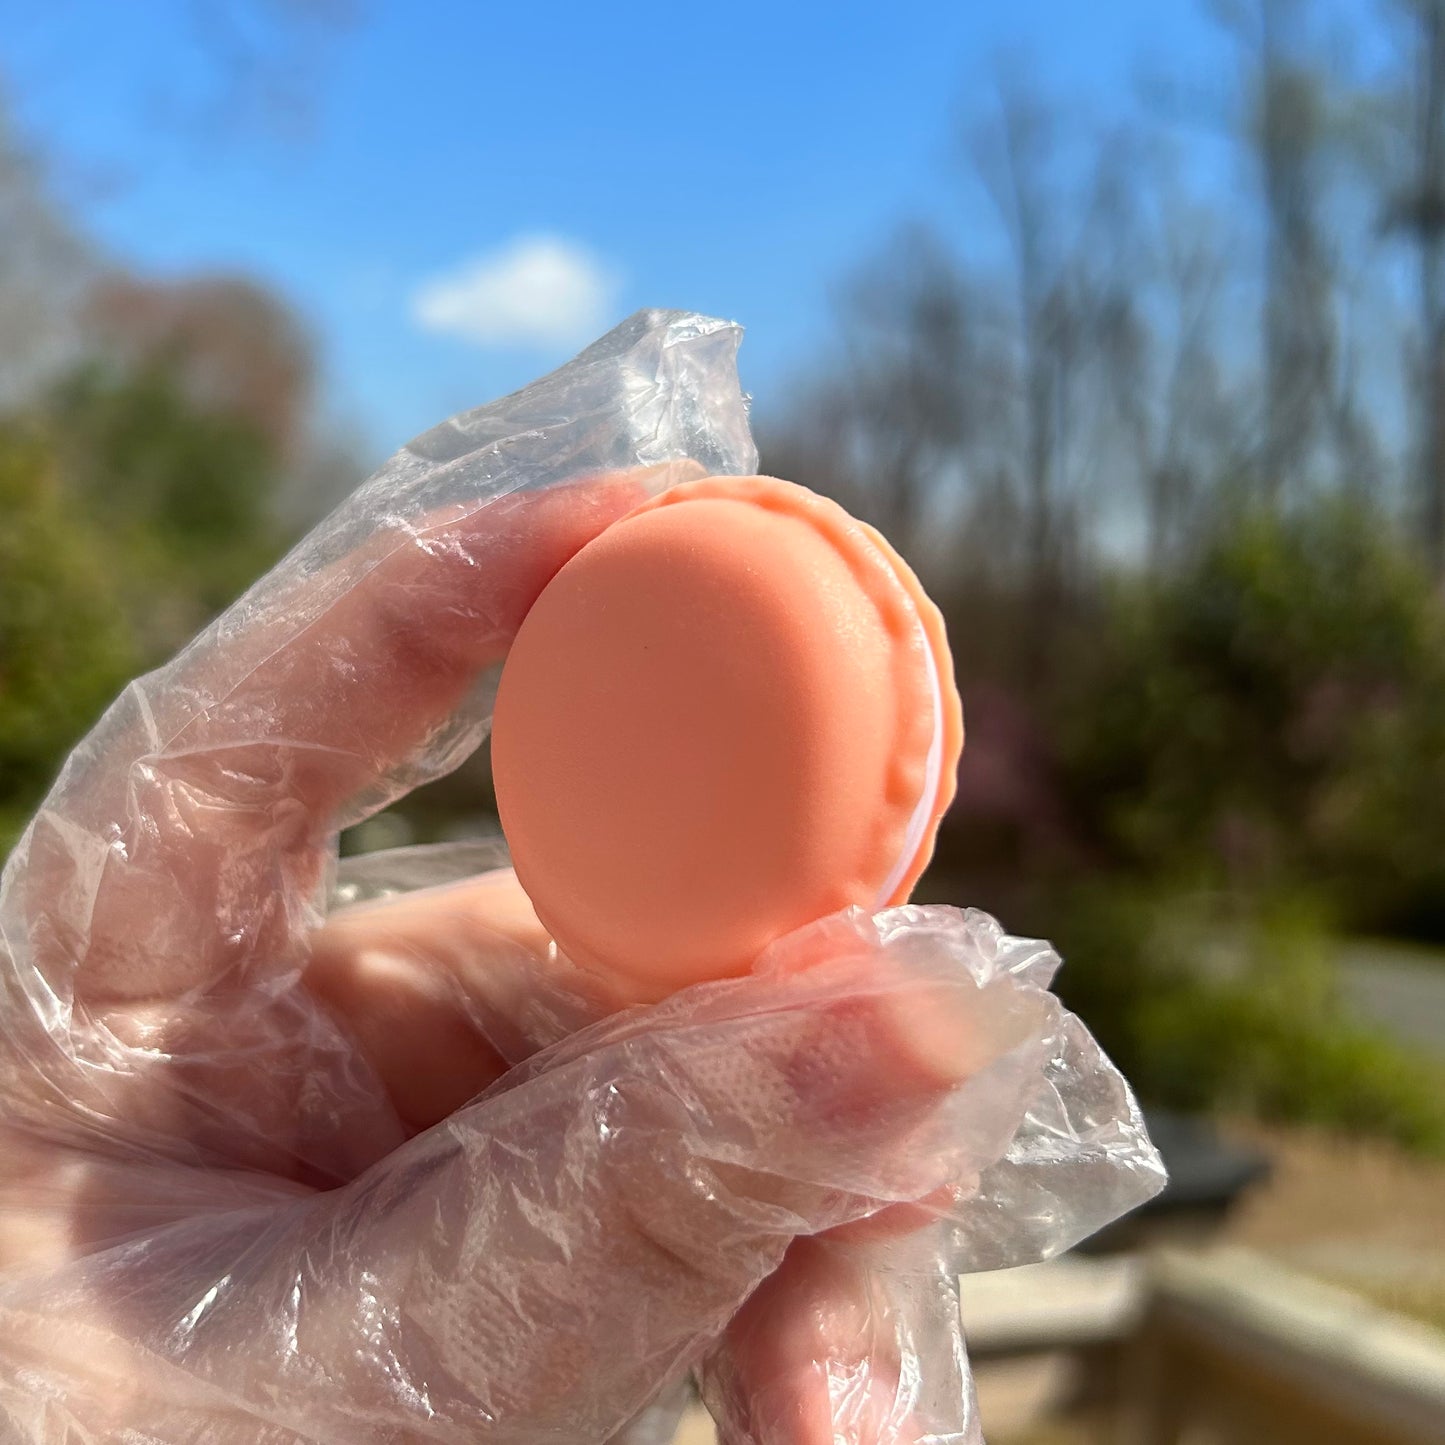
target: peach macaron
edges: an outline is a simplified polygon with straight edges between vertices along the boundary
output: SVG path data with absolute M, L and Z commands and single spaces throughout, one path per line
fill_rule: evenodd
M 644 503 L 580 549 L 549 582 L 524 619 L 503 668 L 494 715 L 493 770 L 499 812 L 518 877 L 545 928 L 574 963 L 607 973 L 637 1000 L 661 997 L 690 982 L 745 973 L 769 942 L 850 905 L 872 911 L 905 901 L 931 856 L 937 825 L 951 801 L 963 739 L 962 716 L 941 616 L 911 571 L 881 536 L 831 501 L 778 478 L 719 477 L 682 484 Z

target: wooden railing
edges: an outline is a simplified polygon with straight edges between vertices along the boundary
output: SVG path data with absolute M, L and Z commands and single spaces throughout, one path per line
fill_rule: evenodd
M 1211 1249 L 1136 1256 L 1073 1256 L 1051 1264 L 962 1280 L 964 1321 L 978 1375 L 985 1433 L 996 1439 L 1056 1438 L 1039 1424 L 1054 1413 L 1088 1417 L 1099 1445 L 1445 1445 L 1445 1337 L 1243 1249 Z M 699 1408 L 690 1415 L 677 1445 L 713 1445 L 712 1423 Z
M 1355 1296 L 1309 1279 L 1246 1251 L 1219 1251 L 1204 1256 L 1168 1255 L 1155 1261 L 1141 1319 L 1125 1352 L 1120 1379 L 1125 1418 L 1138 1445 L 1441 1445 L 1445 1440 L 1445 1342 L 1438 1333 L 1382 1311 Z

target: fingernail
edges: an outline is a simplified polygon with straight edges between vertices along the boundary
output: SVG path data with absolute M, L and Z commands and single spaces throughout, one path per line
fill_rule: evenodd
M 1046 996 L 1021 990 L 1011 979 L 999 978 L 979 988 L 970 980 L 921 982 L 883 1000 L 881 1012 L 896 1040 L 901 1067 L 915 1071 L 925 1085 L 948 1088 L 964 1082 L 1047 1028 L 1049 1008 Z

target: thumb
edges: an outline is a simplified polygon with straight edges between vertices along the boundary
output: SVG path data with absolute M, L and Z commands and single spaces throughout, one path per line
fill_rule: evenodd
M 957 972 L 900 967 L 881 954 L 821 965 L 807 973 L 714 985 L 605 1021 L 549 1051 L 343 1189 L 298 1202 L 187 1223 L 73 1265 L 63 1278 L 13 1286 L 0 1300 L 0 1365 L 10 1353 L 93 1434 L 230 1442 L 297 1439 L 353 1442 L 603 1440 L 634 1418 L 667 1381 L 693 1364 L 798 1237 L 838 1226 L 893 1200 L 918 1197 L 981 1166 L 954 1112 L 972 1045 L 950 1062 L 933 1038 L 924 1054 L 913 1053 L 897 1022 L 923 1008 L 967 1037 L 980 990 Z M 85 1345 L 79 1333 L 50 1321 L 81 1318 L 93 1322 Z M 118 1363 L 100 1370 L 97 1331 Z
M 796 1240 L 781 1266 L 739 1311 L 701 1369 L 703 1397 L 727 1445 L 979 1445 L 977 1409 L 964 1346 L 956 1283 L 940 1241 L 921 1236 L 911 1241 L 906 1262 L 880 1244 L 834 1236 Z

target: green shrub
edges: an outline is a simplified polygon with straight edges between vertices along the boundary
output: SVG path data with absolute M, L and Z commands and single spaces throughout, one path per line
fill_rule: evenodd
M 159 664 L 267 568 L 280 551 L 282 538 L 270 510 L 281 464 L 263 433 L 243 420 L 210 412 L 189 401 L 180 383 L 155 367 L 131 372 L 87 366 L 66 380 L 44 406 L 0 422 L 0 857 L 7 850 L 68 752 L 133 674 Z
M 282 535 L 271 511 L 282 467 L 272 442 L 247 420 L 203 409 L 189 399 L 180 381 L 156 366 L 132 371 L 89 365 L 74 372 L 55 390 L 45 414 L 66 493 L 112 540 L 121 570 L 127 575 L 126 601 L 142 643 L 158 662 L 181 645 L 265 571 L 282 550 Z
M 1330 944 L 1317 912 L 1297 898 L 1247 906 L 1199 891 L 1093 887 L 1063 899 L 1055 935 L 1066 961 L 1059 980 L 1063 997 L 1090 1025 L 1145 1101 L 1184 1110 L 1223 1110 L 1389 1137 L 1413 1149 L 1445 1153 L 1445 1079 L 1439 1066 L 1359 1026 L 1343 1009 L 1335 989 Z
M 129 677 L 137 660 L 131 636 L 122 615 L 117 560 L 99 528 L 62 491 L 52 455 L 33 431 L 0 425 L 0 687 L 0 856 L 8 849 L 64 756 Z
M 1107 866 L 1150 876 L 1187 874 L 1247 895 L 1316 886 L 1343 926 L 1380 930 L 1445 928 L 1445 813 L 1431 801 L 1445 794 L 1445 607 L 1393 527 L 1379 513 L 1359 503 L 1325 499 L 1296 514 L 1229 512 L 1181 570 L 1160 580 L 1133 575 L 1115 583 L 1094 647 L 1075 663 L 1073 686 L 1056 728 L 1071 806 Z

